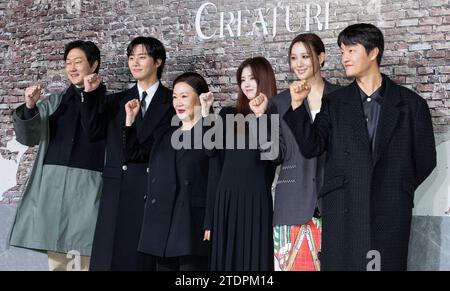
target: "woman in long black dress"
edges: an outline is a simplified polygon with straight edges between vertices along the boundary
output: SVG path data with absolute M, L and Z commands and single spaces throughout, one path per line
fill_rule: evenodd
M 259 120 L 267 108 L 268 98 L 277 94 L 274 72 L 269 62 L 264 57 L 256 57 L 245 60 L 237 70 L 237 81 L 239 85 L 239 91 L 236 108 L 223 108 L 220 113 L 224 126 L 225 138 L 234 137 L 234 147 L 227 147 L 219 152 L 222 166 L 215 196 L 212 229 L 212 239 L 211 270 L 230 271 L 261 271 L 273 269 L 272 207 L 271 186 L 274 178 L 275 166 L 272 161 L 261 160 L 261 150 L 251 147 L 253 135 L 250 124 L 252 116 Z M 226 115 L 230 118 L 244 116 L 248 118 L 244 125 L 235 129 L 234 123 L 228 125 Z M 245 148 L 237 148 L 237 142 L 239 138 L 245 138 Z
M 205 217 L 205 211 L 208 193 L 212 193 L 211 186 L 208 182 L 208 174 L 215 172 L 211 168 L 214 163 L 214 152 L 205 150 L 202 144 L 202 139 L 195 139 L 197 130 L 201 137 L 207 128 L 202 128 L 202 117 L 199 98 L 203 98 L 203 104 L 210 107 L 213 100 L 211 94 L 205 94 L 209 91 L 206 81 L 199 74 L 190 72 L 181 75 L 175 79 L 173 87 L 173 106 L 181 124 L 159 133 L 148 159 L 148 151 L 149 146 L 137 142 L 136 132 L 133 122 L 140 110 L 139 101 L 135 99 L 126 103 L 126 110 L 127 116 L 125 134 L 127 159 L 136 160 L 149 159 L 148 174 L 148 191 L 144 197 L 145 203 L 144 215 L 138 248 L 139 252 L 148 256 L 149 265 L 147 269 L 152 270 L 154 261 L 156 261 L 156 271 L 196 271 L 207 270 L 210 250 L 209 239 L 209 231 L 210 227 Z M 146 269 L 144 260 L 142 268 Z

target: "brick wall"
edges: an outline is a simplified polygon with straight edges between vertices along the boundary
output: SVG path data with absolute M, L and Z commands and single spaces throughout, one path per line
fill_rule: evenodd
M 347 25 L 359 22 L 370 22 L 380 27 L 385 34 L 386 44 L 382 71 L 401 84 L 413 89 L 426 99 L 431 109 L 436 136 L 441 141 L 449 138 L 450 126 L 450 0 L 396 1 L 392 0 L 272 1 L 215 1 L 203 12 L 200 24 L 203 33 L 209 36 L 216 32 L 215 36 L 209 39 L 200 39 L 196 31 L 195 20 L 198 9 L 208 1 L 124 0 L 115 1 L 97 0 L 54 1 L 46 0 L 0 0 L 0 160 L 15 160 L 18 165 L 16 185 L 0 191 L 0 203 L 13 203 L 18 200 L 28 171 L 33 160 L 36 149 L 30 148 L 23 155 L 8 146 L 14 135 L 12 128 L 11 111 L 22 102 L 25 87 L 37 81 L 41 82 L 44 93 L 60 91 L 67 83 L 64 74 L 62 56 L 65 42 L 80 38 L 92 40 L 98 44 L 102 53 L 101 73 L 111 91 L 121 90 L 129 85 L 131 79 L 127 68 L 125 50 L 128 43 L 133 37 L 140 35 L 152 35 L 161 40 L 169 53 L 163 80 L 167 86 L 181 72 L 195 70 L 204 75 L 218 100 L 214 106 L 219 107 L 233 103 L 236 95 L 235 71 L 240 62 L 249 56 L 264 55 L 270 60 L 276 73 L 279 89 L 286 88 L 293 76 L 288 69 L 286 53 L 290 42 L 297 33 L 305 32 L 307 28 L 306 20 L 308 7 L 311 15 L 315 15 L 319 6 L 322 12 L 318 17 L 322 27 L 311 16 L 309 30 L 323 37 L 328 56 L 323 74 L 334 83 L 347 84 L 339 59 L 339 52 L 336 42 L 337 35 Z M 220 37 L 220 12 L 224 14 L 224 24 L 228 23 L 232 13 L 235 20 L 230 26 L 232 37 L 227 27 L 223 28 L 223 38 Z M 241 16 L 241 35 L 237 36 L 237 27 L 238 10 Z M 286 5 L 290 8 L 289 29 L 286 28 Z M 329 5 L 328 27 L 325 26 L 327 1 Z M 276 31 L 274 35 L 274 7 L 276 7 Z

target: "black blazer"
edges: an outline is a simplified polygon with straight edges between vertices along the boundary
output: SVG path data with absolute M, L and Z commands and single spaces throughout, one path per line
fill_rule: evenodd
M 210 220 L 206 218 L 205 212 L 208 199 L 214 200 L 215 187 L 209 182 L 210 176 L 219 165 L 213 151 L 204 150 L 201 146 L 201 139 L 198 149 L 174 149 L 172 138 L 177 132 L 178 127 L 174 127 L 168 130 L 160 132 L 150 154 L 148 170 L 148 189 L 145 199 L 145 209 L 138 251 L 161 257 L 169 257 L 193 255 L 207 256 L 209 252 L 209 241 L 203 241 L 204 229 L 210 229 Z M 128 146 L 127 151 L 130 156 L 143 156 L 147 146 L 136 147 L 136 131 L 134 126 L 126 129 L 125 134 Z M 203 135 L 202 121 L 199 121 L 191 131 L 198 130 Z
M 366 257 L 371 249 L 381 253 L 381 270 L 406 270 L 411 217 L 415 190 L 431 172 L 436 164 L 436 154 L 432 123 L 429 109 L 425 100 L 411 90 L 396 84 L 385 76 L 386 82 L 385 94 L 380 111 L 380 117 L 376 134 L 376 142 L 373 152 L 370 144 L 358 87 L 355 82 L 326 96 L 323 101 L 321 110 L 312 126 L 304 105 L 285 116 L 295 135 L 301 151 L 306 158 L 316 156 L 327 150 L 324 184 L 318 196 L 322 199 L 323 239 L 321 261 L 324 270 L 366 270 L 369 261 Z
M 120 195 L 128 195 L 124 189 L 133 189 L 128 185 L 122 185 L 125 180 L 127 184 L 145 185 L 147 176 L 145 162 L 130 162 L 124 154 L 124 142 L 123 129 L 125 121 L 125 105 L 128 101 L 139 97 L 137 84 L 128 90 L 107 96 L 97 96 L 93 94 L 85 94 L 81 109 L 81 116 L 87 126 L 87 130 L 92 138 L 106 137 L 106 152 L 105 167 L 103 173 L 103 187 L 93 245 L 90 270 L 109 270 L 111 264 Z M 154 133 L 160 129 L 170 127 L 170 122 L 174 112 L 172 105 L 172 91 L 160 84 L 149 106 L 143 120 L 139 114 L 137 120 L 137 137 L 141 143 L 145 143 L 150 147 L 154 140 Z M 126 174 L 133 169 L 134 175 Z M 140 204 L 135 207 L 142 207 Z

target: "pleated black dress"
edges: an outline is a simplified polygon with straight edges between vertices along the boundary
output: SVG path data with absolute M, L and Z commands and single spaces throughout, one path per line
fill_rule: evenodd
M 215 197 L 213 216 L 211 266 L 212 271 L 262 271 L 273 270 L 272 206 L 271 186 L 274 178 L 275 166 L 271 161 L 261 160 L 259 149 L 225 149 L 220 151 L 222 167 Z M 224 108 L 220 114 L 225 122 L 224 114 L 234 114 L 234 108 Z M 247 142 L 249 137 L 248 129 L 245 133 L 231 130 L 234 135 L 236 141 L 239 134 L 245 135 Z M 224 130 L 230 132 L 230 128 L 226 128 L 224 121 Z

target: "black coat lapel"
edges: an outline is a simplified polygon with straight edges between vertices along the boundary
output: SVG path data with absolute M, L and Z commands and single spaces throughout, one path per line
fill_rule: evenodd
M 127 90 L 123 105 L 124 105 L 129 101 L 134 99 L 138 99 L 139 101 L 139 92 L 137 86 L 138 85 L 134 85 L 133 87 Z M 124 108 L 120 108 L 123 110 L 124 110 Z
M 177 171 L 178 173 L 177 164 L 177 152 L 173 147 L 171 143 L 171 138 L 174 131 L 171 127 L 164 135 L 163 140 L 164 138 L 164 143 L 161 145 L 165 148 L 163 150 L 169 154 L 167 156 L 168 160 L 163 162 L 166 163 L 167 161 L 167 165 L 170 165 L 169 169 L 171 169 L 170 173 L 166 173 L 169 179 L 169 181 L 173 181 L 173 183 L 177 184 Z M 163 167 L 164 169 L 164 165 L 160 165 Z M 171 170 L 174 169 L 176 170 Z
M 126 117 L 125 104 L 129 101 L 133 99 L 139 98 L 139 93 L 137 87 L 137 85 L 134 85 L 133 87 L 118 94 L 122 95 L 122 98 L 119 103 L 118 113 L 119 115 L 119 120 L 122 125 L 126 124 L 125 123 Z M 135 119 L 139 119 L 140 114 L 137 115 L 139 116 Z
M 167 165 L 170 165 L 169 169 L 173 169 L 177 169 L 176 160 L 177 155 L 177 151 L 173 149 L 171 142 L 171 138 L 173 131 L 169 129 L 164 136 L 164 141 L 163 145 L 165 149 L 163 150 L 167 152 L 168 152 L 168 156 Z M 177 179 L 177 170 L 173 171 L 173 170 L 166 174 L 172 178 L 169 179 L 175 183 L 176 183 Z
M 150 157 L 151 165 L 152 170 L 159 173 L 155 175 L 160 175 L 164 181 L 166 181 L 167 185 L 171 185 L 177 181 L 176 170 L 174 171 L 176 168 L 176 150 L 172 147 L 171 142 L 171 137 L 173 132 L 172 128 L 168 128 L 167 130 L 160 132 L 156 138 L 156 141 L 152 149 Z M 168 193 L 172 193 L 170 190 Z
M 160 83 L 145 114 L 144 118 L 137 116 L 136 123 L 138 139 L 142 142 L 145 142 L 152 134 L 164 116 L 171 107 L 172 105 L 171 99 L 172 95 L 170 90 L 166 88 Z
M 400 94 L 399 87 L 386 76 L 386 90 L 384 95 L 384 99 L 380 111 L 380 117 L 376 132 L 376 135 L 374 151 L 374 157 L 373 161 L 375 165 L 391 139 L 398 121 L 400 113 L 398 106 L 402 105 L 402 100 Z
M 343 94 L 346 95 L 343 102 L 346 109 L 343 118 L 349 122 L 350 124 L 351 131 L 346 133 L 350 137 L 354 136 L 358 138 L 362 144 L 363 147 L 369 149 L 371 152 L 371 146 L 369 142 L 369 139 L 367 127 L 365 120 L 365 117 L 360 98 L 360 96 L 356 82 L 355 80 L 353 83 L 349 85 Z

